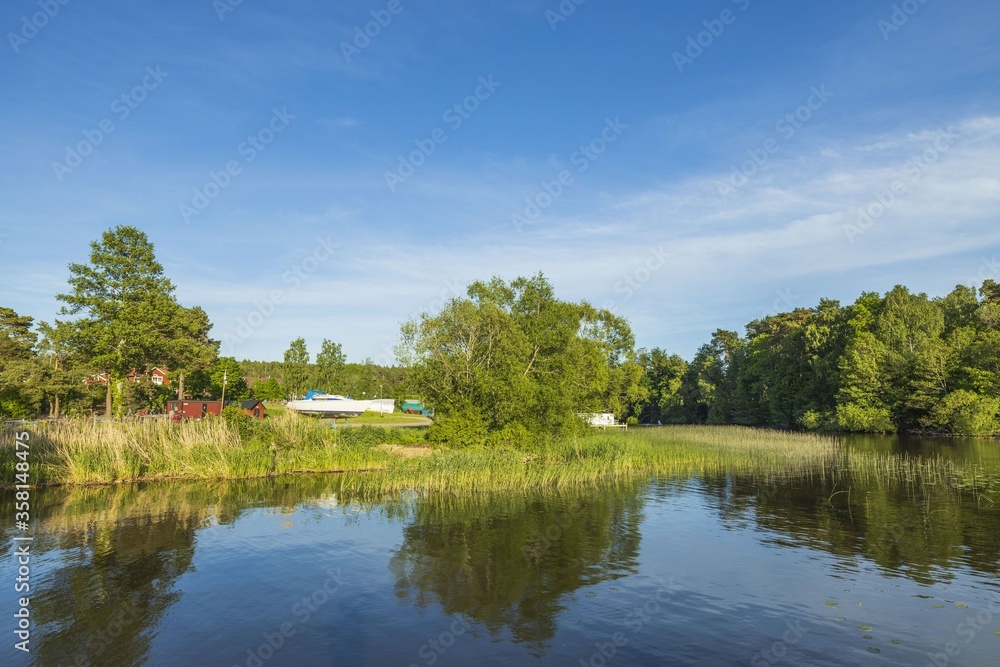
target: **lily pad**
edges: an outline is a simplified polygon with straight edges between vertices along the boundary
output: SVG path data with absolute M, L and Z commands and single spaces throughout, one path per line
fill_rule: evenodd
M 873 639 L 873 636 L 869 634 L 865 634 L 864 636 L 863 634 L 863 639 L 869 640 Z
M 967 609 L 968 607 L 968 605 L 960 603 L 956 603 L 955 606 L 956 608 L 963 609 Z
M 999 636 L 1000 636 L 1000 630 L 996 630 L 995 632 L 994 630 L 994 635 Z
M 881 653 L 881 650 L 875 647 L 870 647 L 870 646 L 866 648 L 867 651 L 874 654 L 878 654 Z
M 862 624 L 859 624 L 857 627 L 867 632 L 872 630 L 873 628 L 870 626 Z
M 824 604 L 829 607 L 836 607 L 840 604 L 838 602 L 830 600 L 826 600 L 825 599 Z
M 846 618 L 842 616 L 839 616 L 835 618 L 835 620 L 840 621 L 845 621 L 846 619 Z
M 931 605 L 934 608 L 945 608 L 945 604 L 935 603 Z
M 898 645 L 899 644 L 901 644 L 901 640 L 897 639 L 890 639 L 890 643 Z

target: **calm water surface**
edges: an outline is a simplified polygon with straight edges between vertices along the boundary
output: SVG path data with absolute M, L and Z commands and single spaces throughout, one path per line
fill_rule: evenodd
M 31 593 L 32 633 L 30 656 L 15 650 L 11 613 L 3 614 L 0 665 L 207 665 L 257 667 L 276 665 L 682 665 L 1000 665 L 1000 500 L 935 491 L 925 495 L 876 487 L 851 489 L 849 494 L 796 479 L 767 484 L 732 477 L 653 480 L 615 487 L 511 497 L 427 495 L 377 496 L 364 492 L 363 479 L 324 476 L 236 483 L 176 484 L 119 488 L 36 491 Z M 850 446 L 875 449 L 904 448 L 917 454 L 937 453 L 1000 470 L 1000 443 L 983 441 L 907 442 L 860 438 Z M 14 582 L 16 567 L 11 531 L 0 548 L 3 582 Z M 5 609 L 15 609 L 13 585 L 3 584 Z M 2 497 L 0 511 L 13 516 L 13 498 Z

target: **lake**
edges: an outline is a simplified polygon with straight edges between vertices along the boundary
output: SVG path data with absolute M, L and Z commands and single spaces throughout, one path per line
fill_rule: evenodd
M 983 495 L 871 485 L 834 488 L 806 479 L 757 480 L 730 476 L 653 479 L 621 485 L 511 496 L 383 495 L 366 489 L 363 477 L 307 476 L 269 480 L 35 490 L 32 499 L 30 655 L 14 649 L 17 562 L 14 530 L 7 530 L 0 557 L 5 607 L 0 665 L 207 665 L 257 667 L 276 665 L 647 665 L 994 665 L 1000 663 L 1000 492 Z M 1000 472 L 1000 442 L 908 440 L 868 437 L 850 439 L 851 447 L 981 462 L 993 474 Z M 0 498 L 6 516 L 14 516 L 13 496 Z

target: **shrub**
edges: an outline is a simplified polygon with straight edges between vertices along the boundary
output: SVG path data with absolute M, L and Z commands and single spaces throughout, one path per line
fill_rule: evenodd
M 947 394 L 931 411 L 930 418 L 923 423 L 927 425 L 944 430 L 957 435 L 990 435 L 998 431 L 997 415 L 1000 410 L 1000 399 L 983 396 L 970 391 L 960 390 Z
M 861 405 L 857 403 L 848 403 L 837 407 L 837 423 L 840 429 L 851 432 L 893 433 L 897 430 L 891 419 L 888 409 Z

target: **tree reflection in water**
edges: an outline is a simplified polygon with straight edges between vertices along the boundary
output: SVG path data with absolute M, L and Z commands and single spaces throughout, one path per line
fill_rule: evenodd
M 529 496 L 483 496 L 471 498 L 437 495 L 418 499 L 412 521 L 404 529 L 404 542 L 389 562 L 396 579 L 396 596 L 422 607 L 436 602 L 447 614 L 461 614 L 482 625 L 495 637 L 507 630 L 510 638 L 542 652 L 557 630 L 556 622 L 565 597 L 584 587 L 636 573 L 645 487 L 629 485 L 583 492 L 537 494 Z

